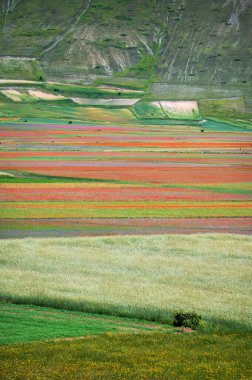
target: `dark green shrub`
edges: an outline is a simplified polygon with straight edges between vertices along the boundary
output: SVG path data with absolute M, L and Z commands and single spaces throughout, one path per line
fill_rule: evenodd
M 176 327 L 186 327 L 194 329 L 198 327 L 199 326 L 202 319 L 201 316 L 196 313 L 191 313 L 177 312 L 174 317 L 173 324 Z
M 119 15 L 114 17 L 117 18 L 115 19 L 126 21 L 130 21 L 133 19 L 131 17 L 124 15 Z

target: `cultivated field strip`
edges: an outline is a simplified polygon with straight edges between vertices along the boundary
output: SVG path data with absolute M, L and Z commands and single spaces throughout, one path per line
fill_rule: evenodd
M 218 324 L 251 331 L 251 293 L 249 284 L 251 277 L 251 268 L 252 238 L 248 236 L 225 234 L 208 234 L 178 235 L 169 234 L 154 236 L 113 236 L 63 238 L 49 238 L 1 239 L 0 244 L 1 257 L 0 276 L 0 296 L 2 300 L 31 305 L 48 306 L 56 308 L 129 317 L 162 322 L 172 322 L 173 315 L 177 310 L 196 311 L 212 325 Z
M 0 234 L 1 238 L 35 236 L 88 236 L 122 234 L 192 233 L 199 232 L 225 232 L 250 234 L 252 217 L 252 139 L 248 133 L 234 132 L 201 132 L 200 128 L 187 126 L 109 125 L 79 125 L 65 123 L 53 124 L 7 123 L 1 125 L 0 175 Z

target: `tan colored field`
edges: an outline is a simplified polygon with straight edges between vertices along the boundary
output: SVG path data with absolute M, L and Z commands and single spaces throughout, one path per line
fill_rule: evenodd
M 20 102 L 21 100 L 22 102 L 22 93 L 16 90 L 12 89 L 7 89 L 9 90 L 5 90 L 1 91 L 3 95 L 4 95 L 10 99 L 14 101 Z
M 14 175 L 10 173 L 2 171 L 0 171 L 0 176 L 2 176 L 7 177 L 5 176 L 10 177 L 14 177 Z
M 75 103 L 84 105 L 88 105 L 93 106 L 93 105 L 102 106 L 131 106 L 138 102 L 141 99 L 97 99 L 83 98 L 79 98 L 73 97 L 75 98 L 71 98 Z
M 38 99 L 47 100 L 56 100 L 65 99 L 65 97 L 61 95 L 56 95 L 52 94 L 37 90 L 28 90 L 29 94 L 33 97 Z
M 109 91 L 118 91 L 124 93 L 144 93 L 144 91 L 140 90 L 133 89 L 121 88 L 123 87 L 109 86 L 101 85 L 99 86 L 98 87 L 98 88 Z
M 194 101 L 156 101 L 151 103 L 156 107 L 160 108 L 166 115 L 172 118 L 175 117 L 175 118 L 179 116 L 182 117 L 186 118 L 190 118 L 194 116 L 194 114 L 199 114 L 198 102 Z
M 4 83 L 11 84 L 19 83 L 24 84 L 32 84 L 41 83 L 37 81 L 24 80 L 12 79 L 0 79 L 0 84 L 6 84 Z
M 94 121 L 108 123 L 117 122 L 115 123 L 122 122 L 128 122 L 133 119 L 135 119 L 132 113 L 129 109 L 107 109 L 91 107 L 81 107 L 76 110 L 76 117 L 81 117 L 85 116 L 86 119 L 90 121 Z
M 77 238 L 5 240 L 0 241 L 1 257 L 0 284 L 1 296 L 28 303 L 32 303 L 68 308 L 142 317 L 148 319 L 166 320 L 175 310 L 196 311 L 211 320 L 240 323 L 247 327 L 251 322 L 251 295 L 249 284 L 251 277 L 251 268 L 249 264 L 252 252 L 252 238 L 247 236 L 214 234 L 210 235 L 170 235 L 142 237 L 121 237 Z

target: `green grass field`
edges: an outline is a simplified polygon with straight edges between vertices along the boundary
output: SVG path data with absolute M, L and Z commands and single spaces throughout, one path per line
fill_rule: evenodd
M 200 235 L 173 235 L 134 237 L 118 237 L 34 239 L 8 239 L 0 241 L 1 257 L 0 284 L 2 300 L 74 310 L 121 316 L 125 316 L 171 323 L 175 310 L 194 311 L 202 315 L 209 329 L 246 330 L 251 329 L 251 295 L 249 285 L 251 278 L 251 269 L 249 265 L 252 251 L 251 238 L 247 236 L 212 234 Z
M 172 334 L 152 332 L 135 334 L 129 333 L 107 334 L 86 337 L 86 339 L 76 340 L 69 339 L 58 341 L 30 343 L 0 347 L 0 367 L 2 380 L 17 379 L 28 379 L 32 380 L 49 379 L 57 380 L 62 379 L 141 379 L 198 380 L 205 379 L 224 380 L 251 379 L 251 350 L 250 337 L 246 334 L 221 334 L 207 335 L 195 333 L 189 334 Z
M 119 318 L 104 315 L 92 314 L 32 306 L 0 303 L 0 362 L 1 380 L 14 379 L 98 379 L 147 379 L 151 378 L 172 379 L 249 379 L 251 372 L 251 363 L 250 358 L 251 352 L 250 335 L 246 333 L 209 333 L 203 330 L 194 332 L 164 324 L 135 319 Z
M 154 332 L 152 331 L 167 332 L 180 331 L 171 326 L 142 320 L 121 318 L 110 316 L 77 312 L 32 306 L 30 305 L 19 305 L 7 303 L 0 303 L 0 345 L 6 345 L 36 341 L 40 341 L 54 339 L 77 338 L 107 333 L 118 333 L 122 332 L 127 333 Z

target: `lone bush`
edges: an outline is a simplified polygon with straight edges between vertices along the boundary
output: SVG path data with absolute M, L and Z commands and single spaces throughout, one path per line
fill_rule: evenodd
M 177 327 L 186 327 L 194 329 L 198 327 L 199 326 L 202 319 L 202 317 L 196 313 L 189 313 L 179 312 L 175 314 L 174 318 L 173 325 Z

